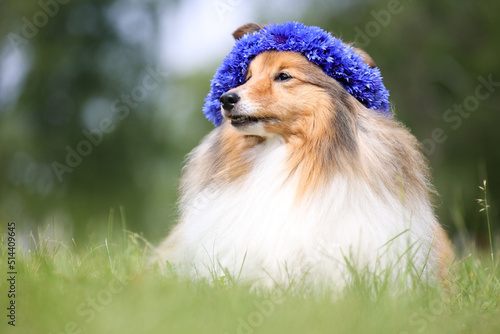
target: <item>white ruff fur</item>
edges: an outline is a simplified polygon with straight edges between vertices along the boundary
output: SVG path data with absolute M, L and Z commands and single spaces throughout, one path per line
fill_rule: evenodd
M 181 221 L 174 232 L 171 240 L 167 239 L 158 250 L 162 261 L 168 260 L 180 273 L 193 277 L 217 278 L 228 273 L 241 282 L 253 284 L 258 287 L 269 287 L 301 281 L 311 283 L 315 286 L 341 288 L 351 280 L 349 265 L 359 272 L 366 270 L 372 273 L 379 274 L 387 270 L 393 279 L 409 279 L 411 271 L 417 276 L 427 277 L 427 272 L 436 266 L 435 254 L 431 249 L 435 220 L 431 206 L 424 200 L 420 203 L 412 203 L 413 213 L 404 202 L 404 194 L 398 199 L 387 190 L 385 194 L 377 193 L 361 177 L 355 184 L 338 172 L 322 192 L 309 193 L 300 203 L 294 200 L 299 178 L 287 179 L 286 166 L 288 154 L 285 144 L 279 137 L 268 139 L 255 147 L 255 159 L 250 173 L 243 183 L 223 186 L 214 184 L 195 194 L 188 189 L 181 203 Z M 207 149 L 207 139 L 194 151 L 194 155 Z M 169 243 L 176 245 L 168 248 Z

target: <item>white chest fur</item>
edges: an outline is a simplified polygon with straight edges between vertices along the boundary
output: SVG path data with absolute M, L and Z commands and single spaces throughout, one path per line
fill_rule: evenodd
M 295 201 L 296 182 L 294 178 L 287 180 L 285 170 L 288 153 L 284 144 L 276 138 L 261 144 L 253 167 L 245 182 L 239 185 L 220 187 L 214 184 L 186 201 L 181 209 L 182 221 L 177 227 L 175 247 L 163 256 L 183 273 L 196 276 L 215 278 L 229 274 L 243 282 L 251 282 L 260 285 L 288 284 L 292 281 L 305 280 L 330 286 L 343 286 L 349 280 L 350 264 L 360 271 L 367 269 L 378 274 L 388 268 L 399 276 L 409 268 L 418 275 L 423 274 L 433 265 L 433 253 L 429 251 L 432 243 L 433 213 L 428 203 L 419 204 L 417 212 L 409 212 L 400 198 L 374 192 L 363 179 L 353 183 L 341 175 L 335 176 L 322 192 L 307 196 L 300 204 Z

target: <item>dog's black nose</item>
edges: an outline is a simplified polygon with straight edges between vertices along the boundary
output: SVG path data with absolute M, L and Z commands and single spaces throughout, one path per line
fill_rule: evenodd
M 223 94 L 220 98 L 220 102 L 221 102 L 224 109 L 228 111 L 232 110 L 234 106 L 239 100 L 240 99 L 239 95 L 233 92 L 229 93 L 227 93 Z

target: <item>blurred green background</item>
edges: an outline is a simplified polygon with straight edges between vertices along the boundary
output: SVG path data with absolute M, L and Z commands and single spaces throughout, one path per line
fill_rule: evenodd
M 107 231 L 111 216 L 117 229 L 125 214 L 128 229 L 141 233 L 154 243 L 165 236 L 176 216 L 177 183 L 184 157 L 213 128 L 201 112 L 203 99 L 209 90 L 209 82 L 219 64 L 232 47 L 231 31 L 248 22 L 264 23 L 297 20 L 309 25 L 317 25 L 348 41 L 355 41 L 371 55 L 381 70 L 397 116 L 423 144 L 433 172 L 434 182 L 440 195 L 437 212 L 440 220 L 453 235 L 465 227 L 471 240 L 480 246 L 487 246 L 487 229 L 484 216 L 475 200 L 483 195 L 477 186 L 488 178 L 490 217 L 494 232 L 498 231 L 500 198 L 500 131 L 495 129 L 500 123 L 500 26 L 500 1 L 361 1 L 256 1 L 249 3 L 240 0 L 132 1 L 91 0 L 87 1 L 50 0 L 34 1 L 0 1 L 0 179 L 0 221 L 14 220 L 25 231 L 48 226 L 61 238 L 85 238 Z M 456 245 L 464 242 L 455 237 Z

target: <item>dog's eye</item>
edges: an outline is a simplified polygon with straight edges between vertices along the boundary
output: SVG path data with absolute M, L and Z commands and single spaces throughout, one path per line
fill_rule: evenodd
M 292 78 L 289 74 L 285 72 L 282 72 L 278 74 L 275 79 L 277 81 L 287 81 L 291 79 Z
M 253 76 L 249 75 L 251 76 L 246 77 L 244 81 L 244 83 L 248 82 L 251 78 Z

